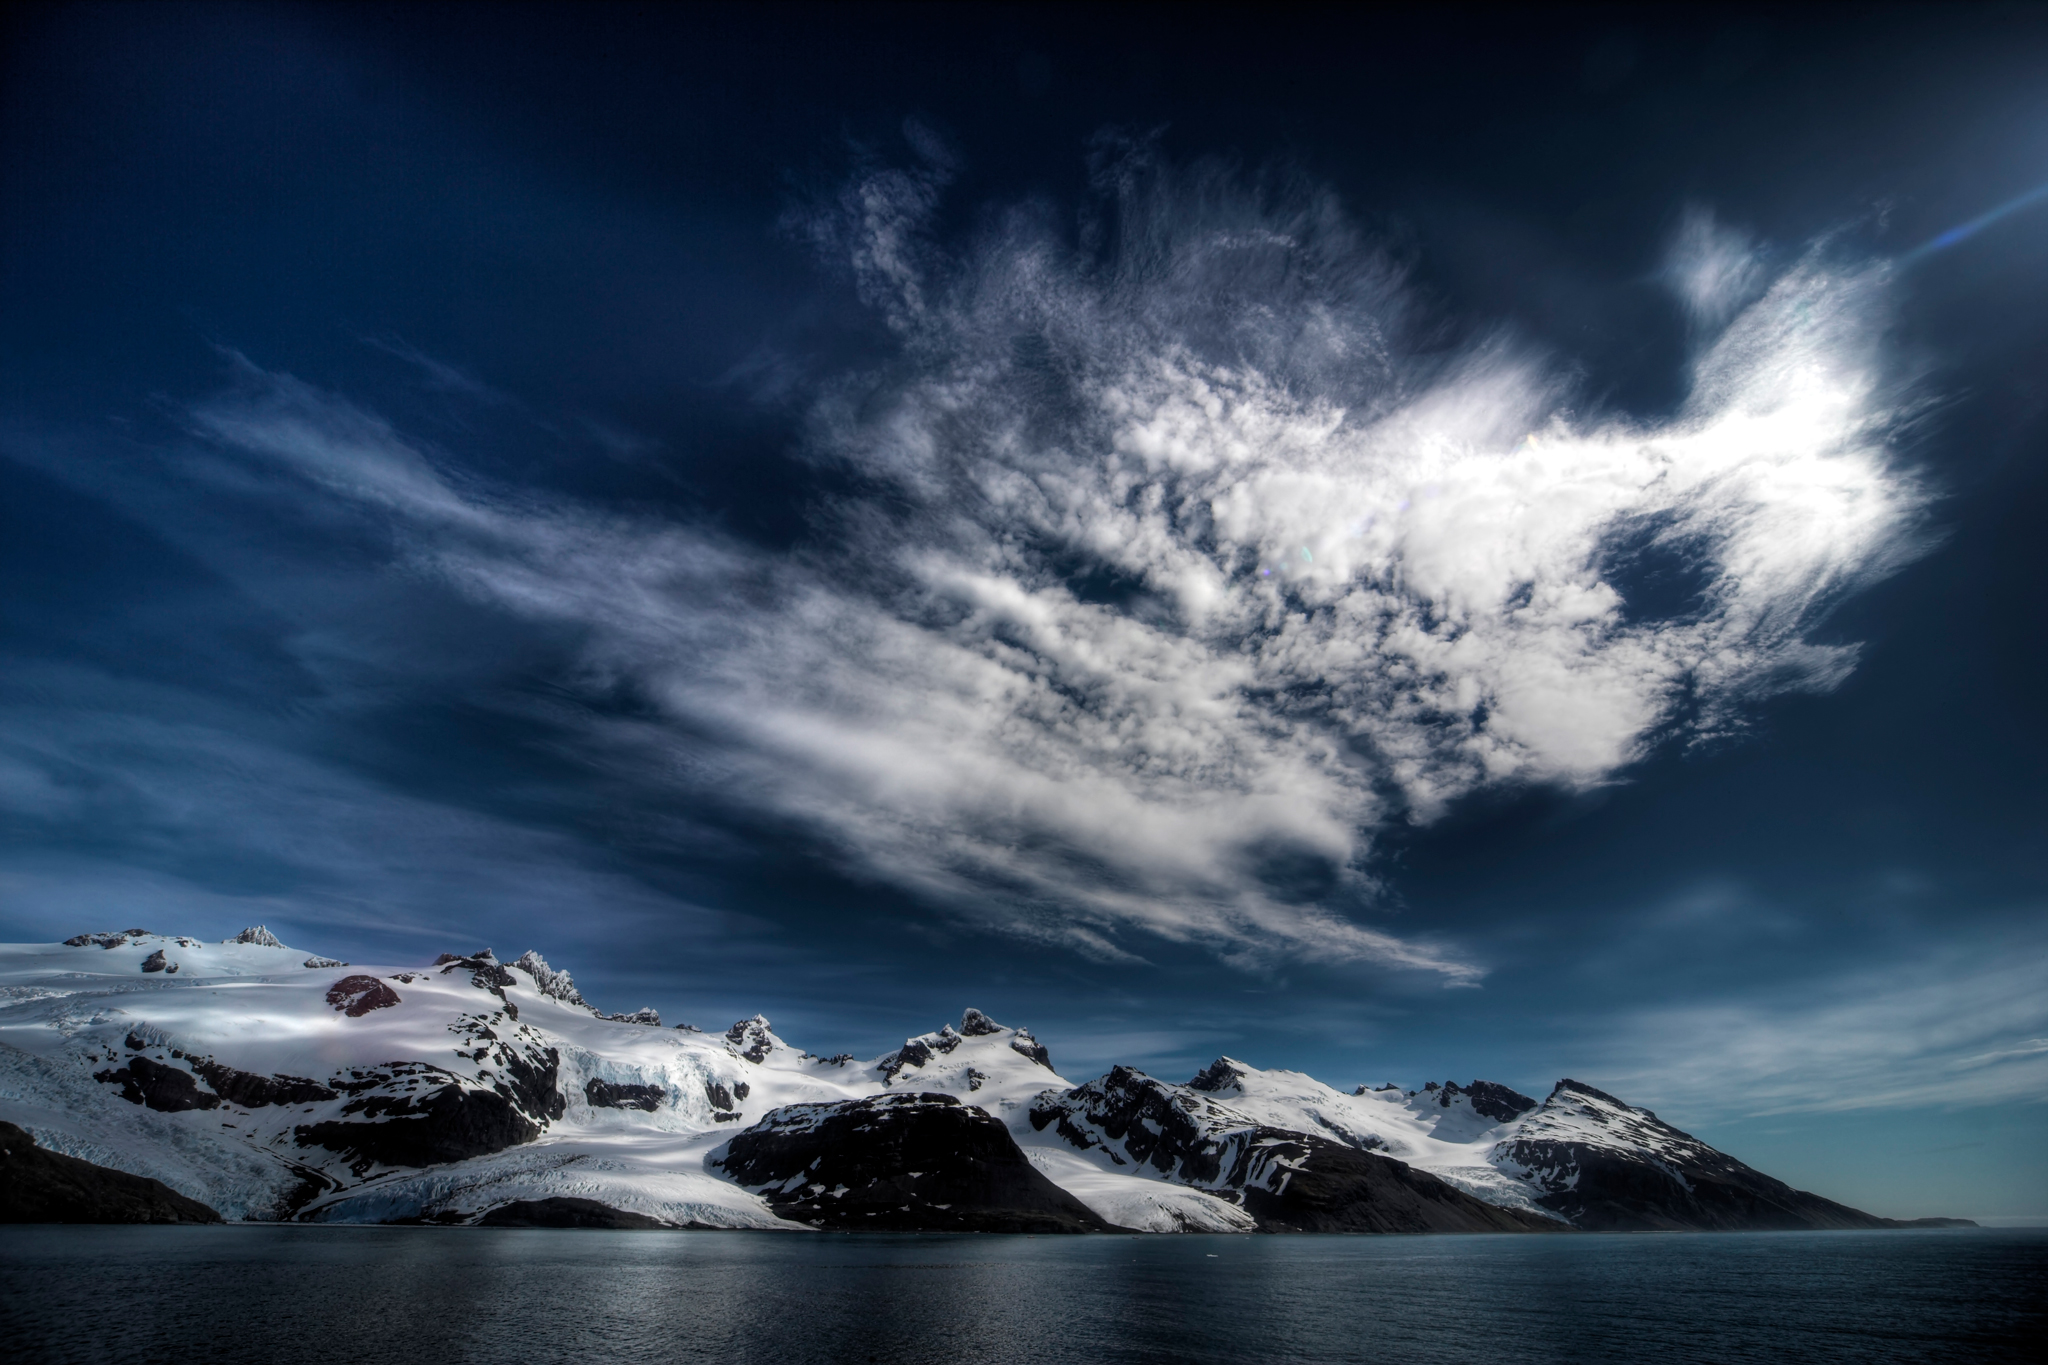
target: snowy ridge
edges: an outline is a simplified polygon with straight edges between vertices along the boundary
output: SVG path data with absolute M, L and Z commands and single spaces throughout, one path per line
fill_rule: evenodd
M 505 964 L 485 949 L 420 965 L 350 965 L 292 950 L 259 925 L 221 944 L 136 929 L 79 935 L 63 944 L 0 945 L 0 1117 L 26 1128 L 43 1147 L 156 1180 L 235 1219 L 467 1222 L 513 1201 L 584 1199 L 676 1226 L 783 1228 L 826 1225 L 838 1206 L 804 1184 L 747 1189 L 718 1164 L 740 1135 L 757 1163 L 832 1133 L 830 1153 L 880 1190 L 908 1190 L 902 1207 L 872 1204 L 868 1215 L 959 1227 L 1243 1231 L 1262 1226 L 1366 1230 L 1446 1230 L 1491 1208 L 1502 1231 L 1525 1226 L 1726 1226 L 1736 1193 L 1804 1226 L 1871 1226 L 1881 1221 L 1789 1189 L 1609 1095 L 1567 1080 L 1542 1104 L 1493 1083 L 1342 1092 L 1305 1075 L 1222 1058 L 1181 1086 L 1120 1067 L 1082 1087 L 1067 1081 L 1029 1030 L 1001 1025 L 977 1009 L 870 1062 L 798 1050 L 757 1014 L 720 1033 L 660 1027 L 653 1011 L 606 1017 L 536 951 Z M 931 1146 L 944 1131 L 987 1150 L 974 1169 L 1009 1172 L 975 1196 L 1009 1201 L 976 1216 L 951 1197 L 916 1206 L 916 1191 L 959 1176 Z M 899 1172 L 872 1116 L 914 1124 L 920 1166 Z M 1675 1193 L 1638 1209 L 1613 1193 L 1652 1169 Z M 1405 1200 L 1413 1227 L 1382 1213 Z

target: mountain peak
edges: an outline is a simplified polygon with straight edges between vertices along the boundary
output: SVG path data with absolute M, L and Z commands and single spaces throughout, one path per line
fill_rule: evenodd
M 1212 1093 L 1230 1089 L 1241 1089 L 1243 1080 L 1248 1070 L 1245 1065 L 1227 1057 L 1219 1057 L 1189 1081 L 1188 1086 L 1193 1089 Z
M 568 971 L 553 969 L 537 950 L 529 950 L 512 964 L 532 978 L 535 986 L 542 993 L 571 1005 L 588 1007 L 588 1003 L 581 996 Z
M 728 1045 L 735 1054 L 749 1061 L 759 1064 L 781 1044 L 772 1032 L 769 1022 L 764 1015 L 758 1013 L 750 1018 L 736 1022 L 725 1034 Z
M 233 944 L 259 946 L 275 948 L 285 948 L 284 944 L 262 924 L 246 928 L 236 935 L 223 941 L 224 944 Z
M 1612 1095 L 1585 1084 L 1569 1078 L 1558 1080 L 1549 1098 L 1555 1098 L 1562 1093 L 1579 1095 L 1607 1103 L 1624 1109 L 1631 1108 L 1625 1102 Z
M 1003 1027 L 977 1008 L 968 1007 L 963 1013 L 958 1032 L 965 1037 L 985 1036 L 1003 1031 Z

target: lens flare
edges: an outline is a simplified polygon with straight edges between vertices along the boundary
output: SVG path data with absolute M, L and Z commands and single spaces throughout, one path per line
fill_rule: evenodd
M 1910 264 L 1965 241 L 1993 223 L 2048 199 L 2048 184 L 2044 184 L 1958 226 L 1943 232 L 1906 255 L 1903 262 Z

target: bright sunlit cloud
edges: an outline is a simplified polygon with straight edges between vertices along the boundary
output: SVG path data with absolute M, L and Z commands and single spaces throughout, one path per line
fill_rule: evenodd
M 807 451 L 874 492 L 823 508 L 813 550 L 773 555 L 700 527 L 540 499 L 465 477 L 380 419 L 286 377 L 262 374 L 194 414 L 211 441 L 294 468 L 333 499 L 392 522 L 408 560 L 501 609 L 581 631 L 585 672 L 572 685 L 635 690 L 659 718 L 590 722 L 590 750 L 711 798 L 810 828 L 849 864 L 999 928 L 1109 958 L 1142 954 L 1147 936 L 1204 945 L 1233 959 L 1367 960 L 1472 983 L 1481 973 L 1417 924 L 1371 922 L 1374 838 L 1393 821 L 1428 821 L 1483 787 L 1606 783 L 1655 745 L 1731 732 L 1758 698 L 1837 685 L 1856 652 L 1813 635 L 1829 604 L 1908 557 L 1925 494 L 1886 449 L 1895 415 L 1876 375 L 1885 272 L 1807 259 L 1767 279 L 1743 240 L 1695 218 L 1680 239 L 1671 273 L 1701 339 L 1685 404 L 1654 420 L 1584 408 L 1545 360 L 1490 341 L 1449 363 L 1411 352 L 1400 278 L 1318 195 L 1264 209 L 1218 180 L 1180 186 L 1138 165 L 1107 174 L 1106 247 L 1076 253 L 1037 212 L 1012 213 L 963 256 L 939 257 L 920 231 L 942 188 L 939 172 L 880 172 L 801 225 L 846 262 L 902 343 L 892 363 L 820 386 Z

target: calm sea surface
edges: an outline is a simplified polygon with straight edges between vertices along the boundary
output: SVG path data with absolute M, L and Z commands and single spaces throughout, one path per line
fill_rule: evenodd
M 936 1362 L 1941 1361 L 2034 1360 L 2048 1337 L 2048 1231 L 1513 1237 L 1002 1237 L 260 1227 L 194 1228 L 0 1228 L 0 1349 L 9 1361 L 343 1362 L 822 1361 Z

